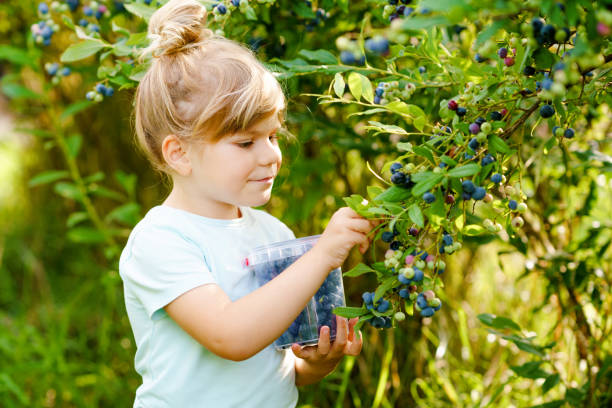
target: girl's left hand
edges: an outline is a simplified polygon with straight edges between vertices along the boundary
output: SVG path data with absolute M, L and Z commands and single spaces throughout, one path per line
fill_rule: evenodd
M 349 355 L 356 356 L 361 352 L 362 346 L 362 338 L 360 333 L 355 334 L 354 327 L 359 318 L 348 319 L 336 315 L 337 328 L 335 341 L 330 345 L 330 328 L 324 325 L 320 330 L 319 340 L 317 346 L 305 346 L 303 347 L 296 343 L 292 344 L 292 350 L 296 356 L 306 361 L 311 365 L 323 368 L 327 367 L 333 369 L 338 363 L 344 355 Z

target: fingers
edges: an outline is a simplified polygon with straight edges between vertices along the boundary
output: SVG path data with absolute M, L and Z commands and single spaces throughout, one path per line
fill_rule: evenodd
M 291 347 L 292 350 L 295 356 L 302 359 L 309 360 L 313 359 L 315 357 L 316 353 L 316 347 L 308 346 L 301 346 L 297 343 L 293 343 Z
M 347 319 L 336 315 L 336 337 L 333 344 L 332 353 L 334 355 L 342 355 L 348 339 L 349 324 Z
M 329 352 L 331 347 L 330 342 L 330 328 L 327 326 L 322 326 L 320 330 L 318 345 L 318 353 L 322 356 L 326 356 Z
M 361 332 L 357 333 L 354 331 L 354 327 L 360 318 L 352 318 L 348 324 L 349 328 L 349 332 L 348 337 L 349 341 L 343 353 L 347 355 L 357 356 L 361 352 L 362 346 L 362 339 Z

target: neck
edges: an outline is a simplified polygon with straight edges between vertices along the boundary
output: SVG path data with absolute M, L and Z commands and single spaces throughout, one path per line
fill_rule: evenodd
M 242 214 L 239 207 L 232 204 L 214 200 L 208 197 L 194 197 L 187 194 L 179 186 L 175 184 L 172 190 L 162 205 L 166 205 L 171 207 L 176 208 L 209 218 L 222 219 L 232 219 L 241 218 Z

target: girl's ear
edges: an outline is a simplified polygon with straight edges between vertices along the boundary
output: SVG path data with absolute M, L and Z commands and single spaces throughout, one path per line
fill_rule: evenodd
M 175 170 L 180 176 L 189 176 L 192 170 L 191 163 L 186 150 L 180 140 L 175 135 L 171 134 L 164 138 L 162 145 L 162 153 L 165 160 L 171 168 Z

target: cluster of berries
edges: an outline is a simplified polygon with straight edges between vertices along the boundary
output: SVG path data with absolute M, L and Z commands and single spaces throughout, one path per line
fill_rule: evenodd
M 384 19 L 388 19 L 390 22 L 398 18 L 410 16 L 416 10 L 412 7 L 407 5 L 412 1 L 408 0 L 388 0 L 388 4 L 383 8 L 383 13 L 382 15 Z M 429 9 L 424 8 L 419 11 L 423 14 L 429 13 Z M 403 4 L 398 4 L 401 2 Z
M 564 137 L 570 139 L 574 137 L 575 136 L 575 132 L 573 128 L 570 128 L 564 129 L 558 126 L 554 126 L 552 130 L 553 135 L 557 136 L 558 137 Z
M 394 162 L 390 167 L 391 175 L 391 182 L 395 185 L 405 188 L 411 188 L 416 184 L 411 179 L 409 172 L 414 169 L 414 164 L 409 163 L 405 166 L 398 162 Z
M 530 25 L 526 25 L 523 27 L 525 32 L 530 32 L 536 43 L 541 46 L 549 46 L 555 43 L 562 43 L 569 39 L 571 34 L 569 28 L 564 27 L 558 31 L 552 24 L 545 24 L 545 21 L 540 18 L 536 17 L 532 19 L 532 20 Z
M 365 55 L 361 54 L 358 44 L 356 40 L 352 40 L 346 37 L 341 36 L 336 39 L 336 46 L 340 52 L 340 59 L 342 63 L 347 65 L 351 65 L 355 64 L 360 66 L 365 64 Z
M 389 53 L 389 41 L 384 36 L 378 35 L 371 38 L 366 39 L 364 44 L 365 50 L 374 54 L 378 54 L 386 57 Z
M 67 76 L 71 74 L 71 69 L 68 67 L 60 67 L 59 63 L 53 62 L 55 63 L 45 63 L 44 67 L 46 71 L 52 78 L 52 83 L 55 85 L 59 84 L 60 80 L 60 76 Z
M 59 25 L 51 19 L 46 20 L 42 20 L 36 23 L 31 26 L 31 31 L 34 37 L 37 44 L 42 44 L 46 46 L 51 45 L 51 39 L 52 35 L 60 29 Z M 42 4 L 47 5 L 44 3 L 40 3 Z M 39 10 L 40 12 L 40 5 Z
M 391 81 L 389 82 L 379 82 L 375 90 L 374 101 L 375 104 L 387 105 L 391 100 L 409 100 L 414 93 L 416 89 L 415 85 L 411 82 L 399 81 Z
M 96 102 L 101 102 L 105 96 L 110 98 L 114 93 L 114 89 L 101 83 L 97 83 L 92 91 L 87 92 L 86 97 L 88 100 Z
M 384 313 L 388 311 L 391 305 L 389 301 L 383 298 L 379 299 L 374 304 L 374 299 L 375 295 L 374 292 L 365 292 L 362 294 L 362 298 L 368 310 L 375 310 L 379 313 Z M 392 326 L 391 322 L 391 318 L 387 316 L 375 316 L 368 320 L 368 321 L 373 327 L 378 328 L 389 328 Z
M 416 296 L 415 309 L 420 312 L 421 316 L 426 317 L 431 317 L 436 311 L 440 310 L 441 306 L 441 300 L 435 296 L 435 294 L 432 290 L 428 290 L 420 293 Z

